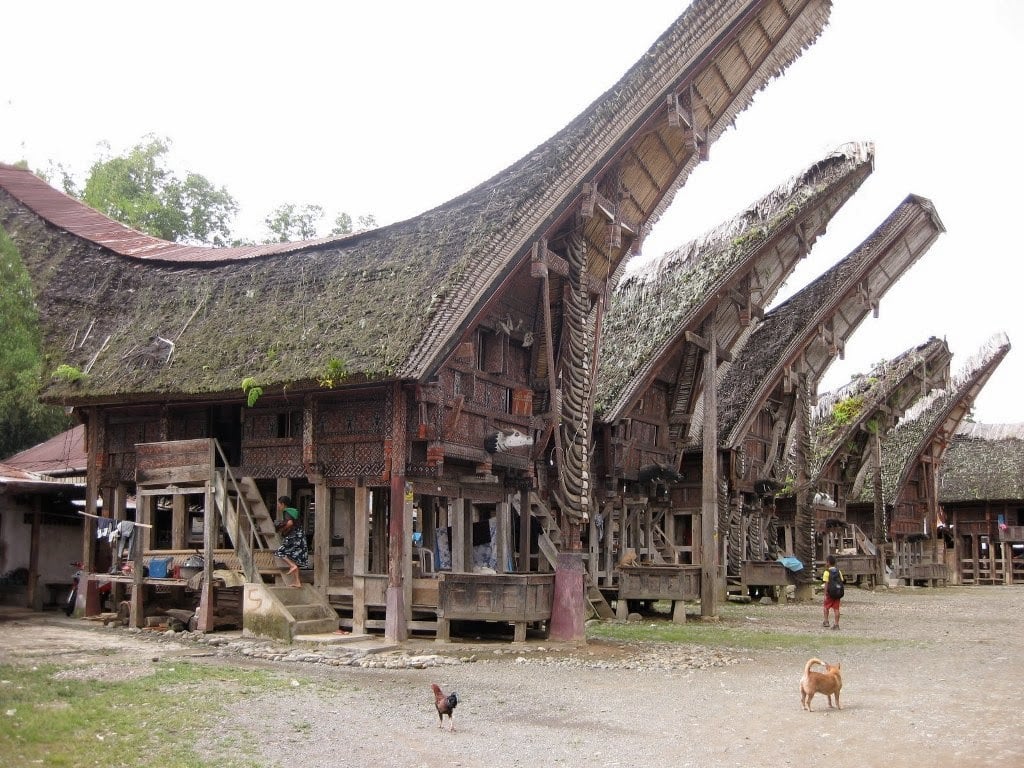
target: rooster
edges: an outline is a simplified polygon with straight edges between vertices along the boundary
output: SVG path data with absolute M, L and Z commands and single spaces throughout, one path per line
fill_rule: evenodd
M 443 728 L 443 719 L 446 714 L 449 718 L 450 725 L 449 730 L 454 732 L 453 712 L 458 703 L 458 698 L 455 692 L 445 695 L 441 689 L 436 683 L 431 685 L 435 700 L 435 705 L 439 718 L 439 728 Z

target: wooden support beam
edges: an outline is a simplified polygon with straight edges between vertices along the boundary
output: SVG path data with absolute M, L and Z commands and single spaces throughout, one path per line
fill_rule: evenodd
M 509 563 L 511 559 L 511 537 L 512 533 L 511 516 L 511 495 L 506 495 L 503 501 L 496 505 L 497 520 L 496 525 L 496 543 L 497 557 L 496 570 L 499 574 L 509 572 Z
M 710 321 L 706 326 L 706 336 L 708 341 L 707 360 L 705 367 L 704 398 L 704 420 L 702 454 L 701 557 L 701 617 L 714 617 L 718 615 L 717 608 L 719 573 L 719 532 L 717 528 L 718 506 L 718 419 L 714 360 L 716 351 L 715 325 Z
M 213 578 L 212 579 L 214 543 L 219 529 L 212 485 L 207 484 L 204 495 L 204 540 L 203 553 L 204 561 L 202 573 L 203 577 L 200 592 L 199 606 L 196 613 L 197 631 L 205 633 L 213 631 L 215 627 L 214 616 L 215 612 Z M 139 576 L 133 589 L 132 613 L 133 625 L 141 627 L 141 623 L 136 624 L 135 602 L 134 598 L 135 590 L 142 591 L 141 578 Z M 152 506 L 155 502 L 154 497 L 148 497 L 144 523 L 149 523 Z M 140 544 L 134 570 L 141 573 L 142 553 Z M 141 613 L 142 604 L 140 599 L 139 608 Z M 138 621 L 144 620 L 140 614 Z
M 39 578 L 39 553 L 41 536 L 42 514 L 42 495 L 36 495 L 33 500 L 33 507 L 31 521 L 29 557 L 29 570 L 27 588 L 27 607 L 36 610 L 42 610 L 42 585 Z M 84 585 L 85 579 L 83 575 L 80 582 Z
M 452 501 L 452 517 L 450 521 L 451 535 L 450 539 L 451 561 L 451 572 L 456 573 L 466 573 L 471 563 L 471 558 L 467 558 L 467 554 L 470 550 L 471 544 L 471 534 L 467 529 L 472 530 L 468 522 L 471 506 L 468 499 L 460 497 Z M 469 539 L 467 543 L 467 533 Z
M 709 350 L 710 346 L 704 337 L 690 331 L 685 331 L 684 336 L 685 340 L 706 352 Z M 716 358 L 715 365 L 724 362 L 732 362 L 734 358 L 733 354 L 727 350 L 718 348 L 716 344 Z
M 369 544 L 369 491 L 364 485 L 357 485 L 354 490 L 353 534 L 351 543 L 353 583 L 353 634 L 366 634 L 366 619 L 365 576 L 367 567 Z
M 406 408 L 406 393 L 400 382 L 395 382 L 392 392 L 394 406 L 391 430 L 392 442 L 392 457 L 390 478 L 389 521 L 387 539 L 388 584 L 386 598 L 385 639 L 391 642 L 404 642 L 408 637 L 408 622 L 406 598 L 406 574 L 409 569 L 409 559 L 406 555 L 409 535 L 405 523 L 408 516 L 411 520 L 411 511 L 413 492 L 405 480 L 407 435 Z
M 529 502 L 529 493 L 520 488 L 517 492 L 519 500 L 519 548 L 517 572 L 525 573 L 530 571 L 530 559 L 531 555 L 530 542 L 531 524 Z
M 541 239 L 531 247 L 531 277 L 546 277 L 550 271 L 562 277 L 569 277 L 569 266 L 568 261 L 547 248 L 547 239 Z
M 581 207 L 581 214 L 583 218 L 592 218 L 595 212 L 600 212 L 609 221 L 614 221 L 617 207 L 613 202 L 601 194 L 595 182 L 586 182 L 582 184 Z
M 314 587 L 325 596 L 329 581 L 331 530 L 333 516 L 331 506 L 332 492 L 321 477 L 314 485 L 314 510 L 313 555 L 312 559 Z

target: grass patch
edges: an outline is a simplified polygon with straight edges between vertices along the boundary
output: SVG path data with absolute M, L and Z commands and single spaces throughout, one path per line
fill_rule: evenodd
M 747 619 L 753 608 L 749 605 L 724 602 L 718 606 L 719 621 L 705 622 L 698 619 L 679 624 L 671 622 L 671 602 L 654 602 L 651 610 L 642 621 L 628 624 L 609 622 L 594 623 L 587 627 L 587 638 L 635 644 L 660 643 L 751 650 L 802 650 L 815 651 L 822 643 L 821 632 L 817 627 L 821 619 L 820 614 L 815 614 L 806 631 L 769 626 L 770 613 L 764 612 L 761 619 L 766 624 L 753 626 Z M 868 638 L 840 633 L 829 633 L 827 640 L 830 646 L 846 647 L 894 644 L 891 639 Z
M 689 622 L 685 624 L 675 624 L 669 621 L 648 619 L 642 622 L 629 624 L 607 623 L 594 624 L 587 628 L 587 639 L 600 639 L 618 642 L 639 643 L 662 643 L 751 650 L 791 650 L 795 649 L 814 650 L 821 646 L 820 633 L 812 634 L 788 633 L 766 630 L 745 629 L 700 622 Z M 893 641 L 856 637 L 832 633 L 828 638 L 829 645 L 842 647 L 871 645 Z
M 62 679 L 56 674 L 67 667 L 52 665 L 27 667 L 0 665 L 0 755 L 6 765 L 40 765 L 74 768 L 87 766 L 157 768 L 239 768 L 256 764 L 254 748 L 226 732 L 214 738 L 218 754 L 207 759 L 195 752 L 195 741 L 217 730 L 217 723 L 230 705 L 248 695 L 285 688 L 288 683 L 266 672 L 176 662 L 156 665 L 153 674 L 124 680 Z

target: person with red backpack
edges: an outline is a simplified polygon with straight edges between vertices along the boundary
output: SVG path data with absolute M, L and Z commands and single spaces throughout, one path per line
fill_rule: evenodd
M 840 611 L 840 604 L 845 591 L 845 583 L 841 572 L 838 568 L 835 555 L 829 554 L 826 560 L 827 568 L 823 573 L 822 580 L 824 588 L 824 597 L 823 608 L 824 616 L 823 627 L 829 628 L 829 612 L 834 610 L 834 622 L 831 627 L 834 631 L 839 629 Z

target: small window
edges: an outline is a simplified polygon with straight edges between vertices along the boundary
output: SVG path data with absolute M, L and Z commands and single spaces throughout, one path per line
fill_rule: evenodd
M 279 413 L 277 419 L 277 438 L 299 439 L 302 435 L 303 413 L 300 409 Z

